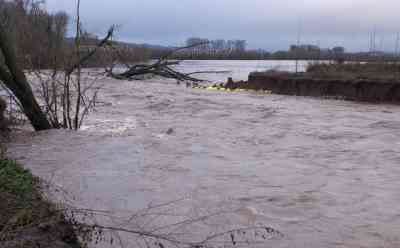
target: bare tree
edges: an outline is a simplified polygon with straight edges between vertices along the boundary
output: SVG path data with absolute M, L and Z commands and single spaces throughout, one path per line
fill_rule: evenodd
M 5 116 L 5 112 L 7 107 L 6 101 L 1 98 L 0 99 L 0 136 L 1 136 L 3 132 L 7 130 L 8 122 L 8 121 Z M 0 158 L 1 160 L 1 155 Z
M 93 108 L 98 89 L 95 89 L 93 81 L 83 77 L 82 66 L 88 61 L 103 47 L 107 45 L 112 36 L 114 28 L 110 29 L 106 37 L 97 44 L 88 52 L 82 54 L 81 41 L 82 31 L 79 12 L 80 1 L 77 2 L 77 15 L 76 36 L 73 48 L 66 44 L 66 30 L 69 16 L 62 12 L 52 15 L 47 13 L 41 6 L 41 1 L 29 0 L 16 0 L 12 2 L 0 2 L 0 7 L 5 6 L 9 9 L 0 8 L 0 11 L 9 14 L 9 18 L 0 18 L 0 48 L 4 63 L 0 65 L 0 80 L 12 93 L 15 97 L 22 110 L 30 121 L 35 130 L 41 130 L 53 128 L 61 128 L 78 129 L 91 108 Z M 39 83 L 39 101 L 37 100 L 24 72 L 25 68 L 29 77 L 34 76 L 31 80 Z M 89 88 L 93 89 L 91 97 L 89 94 Z M 51 69 L 51 75 L 47 73 L 46 69 Z M 20 28 L 23 32 L 14 32 Z
M 4 65 L 0 65 L 0 80 L 10 89 L 20 102 L 24 112 L 31 123 L 35 130 L 42 130 L 51 129 L 52 127 L 46 116 L 40 107 L 33 94 L 32 89 L 28 82 L 24 73 L 17 63 L 17 59 L 13 43 L 7 35 L 7 33 L 3 25 L 0 22 L 0 49 L 4 58 Z

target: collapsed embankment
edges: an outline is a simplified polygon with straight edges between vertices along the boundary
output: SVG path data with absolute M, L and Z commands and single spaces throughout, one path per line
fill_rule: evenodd
M 248 81 L 243 81 L 237 82 L 229 81 L 224 87 L 231 89 L 237 89 L 266 90 L 271 91 L 275 94 L 306 96 L 338 98 L 348 100 L 375 102 L 381 102 L 400 103 L 400 82 L 383 81 L 363 80 L 325 79 L 321 79 L 302 77 L 301 76 L 297 77 L 291 74 L 273 74 L 258 72 L 254 72 L 249 75 Z

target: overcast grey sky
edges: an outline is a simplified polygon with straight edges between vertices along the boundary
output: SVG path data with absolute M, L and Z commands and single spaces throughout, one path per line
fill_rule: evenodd
M 86 29 L 99 35 L 105 32 L 111 24 L 121 25 L 118 35 L 119 39 L 132 42 L 168 45 L 181 45 L 187 37 L 195 36 L 212 39 L 222 38 L 227 39 L 246 39 L 250 48 L 263 48 L 272 51 L 282 49 L 286 50 L 289 45 L 296 42 L 297 30 L 300 25 L 302 43 L 320 44 L 321 47 L 329 47 L 337 45 L 342 45 L 354 51 L 369 50 L 369 35 L 375 28 L 377 34 L 376 43 L 377 47 L 386 50 L 394 49 L 396 33 L 400 31 L 400 0 L 82 0 L 81 14 Z M 73 15 L 76 0 L 47 0 L 48 9 L 52 11 L 64 10 Z

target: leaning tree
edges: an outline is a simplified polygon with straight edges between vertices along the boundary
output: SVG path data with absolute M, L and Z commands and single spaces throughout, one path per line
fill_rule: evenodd
M 11 40 L 3 24 L 0 23 L 0 50 L 5 62 L 0 65 L 0 79 L 8 89 L 10 89 L 21 105 L 23 111 L 36 131 L 44 130 L 53 128 L 51 124 L 35 98 L 31 87 L 23 71 L 19 66 L 17 62 L 17 58 L 14 44 Z
M 29 13 L 24 9 L 12 10 L 9 16 L 16 16 L 18 11 L 22 11 L 26 15 L 21 15 L 24 20 L 18 20 L 12 24 L 8 21 L 0 20 L 0 81 L 14 97 L 20 108 L 36 131 L 45 130 L 53 128 L 62 128 L 78 129 L 80 126 L 90 104 L 85 97 L 86 89 L 81 86 L 81 71 L 82 65 L 88 61 L 101 47 L 107 46 L 114 32 L 114 27 L 110 28 L 105 38 L 100 41 L 88 54 L 81 54 L 80 39 L 80 35 L 82 32 L 79 17 L 79 9 L 80 1 L 78 1 L 77 10 L 77 20 L 75 46 L 69 48 L 69 52 L 73 55 L 69 56 L 64 52 L 54 52 L 56 44 L 56 50 L 63 49 L 59 43 L 65 42 L 65 38 L 62 33 L 52 29 L 55 27 L 66 25 L 66 20 L 59 25 L 57 23 L 57 18 L 40 9 L 40 6 L 33 5 Z M 31 54 L 20 47 L 18 42 L 11 31 L 18 30 L 19 38 L 31 38 L 32 34 L 40 33 L 44 44 L 35 43 L 36 47 L 32 47 L 31 50 L 41 50 L 45 49 L 50 55 L 52 61 L 49 65 L 53 73 L 50 80 L 42 78 L 43 71 L 36 65 L 31 65 L 31 72 L 33 71 L 41 85 L 42 101 L 38 101 L 29 82 L 25 73 L 29 63 L 33 63 Z M 30 21 L 39 24 L 19 31 L 18 21 L 25 24 Z M 60 76 L 64 80 L 59 80 Z M 61 119 L 57 116 L 62 115 Z M 76 92 L 72 92 L 74 88 Z M 59 33 L 57 37 L 54 36 Z
M 173 78 L 179 81 L 188 81 L 197 82 L 204 81 L 193 76 L 200 73 L 214 73 L 205 71 L 187 73 L 183 73 L 172 67 L 181 61 L 171 61 L 170 57 L 178 51 L 204 45 L 204 43 L 191 44 L 190 46 L 172 49 L 153 63 L 149 63 L 130 65 L 126 62 L 117 42 L 111 42 L 115 27 L 110 28 L 104 39 L 100 40 L 88 51 L 82 52 L 81 36 L 83 32 L 81 27 L 79 11 L 80 7 L 80 0 L 77 0 L 76 38 L 73 47 L 68 47 L 66 53 L 62 45 L 65 41 L 65 30 L 61 31 L 67 24 L 66 17 L 52 19 L 52 17 L 36 3 L 30 8 L 30 12 L 22 7 L 17 10 L 21 12 L 17 18 L 27 20 L 14 20 L 11 30 L 18 30 L 18 40 L 14 36 L 6 22 L 0 20 L 0 81 L 15 98 L 21 109 L 36 131 L 57 128 L 79 129 L 83 120 L 96 101 L 97 91 L 92 98 L 85 95 L 92 84 L 87 87 L 83 86 L 82 68 L 97 53 L 101 51 L 111 55 L 106 71 L 106 75 L 113 78 L 125 80 L 133 79 L 141 75 L 155 75 L 167 78 Z M 54 73 L 49 77 L 43 76 L 44 72 L 36 67 L 43 61 L 40 57 L 41 53 L 35 53 L 34 60 L 26 50 L 21 48 L 20 42 L 14 42 L 28 38 L 28 42 L 23 43 L 30 44 L 28 51 L 43 50 L 45 54 L 50 54 L 51 60 L 45 65 Z M 24 71 L 29 63 L 34 63 L 31 67 L 36 80 L 40 82 L 41 97 L 40 102 L 36 99 L 31 86 Z M 122 72 L 114 70 L 115 65 L 125 64 L 128 68 Z M 41 36 L 44 40 L 42 44 L 37 42 Z M 18 21 L 24 24 L 20 27 L 17 25 Z M 37 26 L 28 26 L 31 22 Z M 34 31 L 34 35 L 29 33 Z

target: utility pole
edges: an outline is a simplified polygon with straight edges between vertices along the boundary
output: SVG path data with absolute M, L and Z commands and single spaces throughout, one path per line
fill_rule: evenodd
M 400 78 L 399 77 L 399 72 L 397 66 L 398 68 L 399 54 L 399 48 L 400 38 L 400 34 L 398 31 L 396 35 L 395 50 L 394 59 L 395 71 L 396 79 Z
M 398 31 L 396 35 L 395 49 L 395 53 L 394 56 L 395 54 L 395 58 L 397 61 L 399 54 L 399 46 L 400 38 L 400 34 Z
M 298 22 L 297 35 L 296 52 L 295 69 L 296 76 L 298 73 L 299 60 L 298 58 L 301 39 L 301 21 L 299 18 Z
M 372 53 L 374 54 L 376 51 L 376 27 L 374 27 L 372 35 Z

